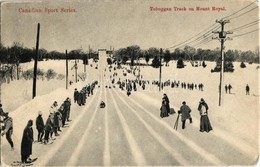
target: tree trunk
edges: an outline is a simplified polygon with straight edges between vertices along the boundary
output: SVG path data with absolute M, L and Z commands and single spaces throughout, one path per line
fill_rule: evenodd
M 16 64 L 17 70 L 17 80 L 19 80 L 19 64 Z

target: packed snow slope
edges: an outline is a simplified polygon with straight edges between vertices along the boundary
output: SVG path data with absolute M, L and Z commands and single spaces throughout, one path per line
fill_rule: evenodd
M 26 89 L 30 95 L 30 83 L 25 88 L 22 80 L 3 86 L 2 103 L 5 111 L 5 106 L 11 106 L 16 104 L 16 99 L 19 104 L 15 110 L 11 111 L 10 115 L 14 120 L 14 131 L 13 138 L 15 146 L 15 150 L 11 152 L 10 147 L 5 138 L 1 138 L 2 154 L 2 161 L 4 166 L 9 165 L 14 161 L 20 160 L 20 145 L 23 130 L 29 119 L 35 120 L 40 109 L 43 113 L 43 117 L 46 121 L 49 114 L 49 108 L 55 99 L 59 105 L 68 97 L 73 98 L 74 87 L 79 89 L 95 80 L 99 81 L 100 87 L 94 90 L 94 95 L 89 97 L 85 106 L 79 106 L 73 102 L 71 109 L 71 116 L 72 122 L 69 122 L 67 127 L 62 129 L 61 135 L 57 137 L 52 145 L 43 145 L 36 142 L 33 146 L 33 152 L 32 157 L 40 158 L 34 165 L 39 166 L 145 166 L 210 165 L 253 165 L 257 162 L 259 154 L 259 113 L 259 72 L 255 64 L 249 65 L 244 69 L 239 68 L 239 63 L 235 63 L 235 73 L 224 73 L 224 84 L 231 84 L 233 88 L 230 94 L 224 93 L 222 106 L 218 107 L 218 95 L 219 73 L 211 73 L 210 69 L 214 69 L 215 63 L 207 62 L 207 67 L 192 67 L 187 61 L 185 69 L 176 69 L 176 62 L 171 62 L 169 67 L 162 66 L 162 82 L 169 80 L 196 84 L 203 83 L 204 91 L 165 87 L 159 93 L 158 86 L 151 84 L 152 80 L 158 80 L 160 70 L 145 66 L 140 68 L 142 79 L 150 81 L 144 90 L 138 85 L 137 91 L 133 91 L 129 97 L 116 85 L 111 83 L 111 77 L 115 71 L 113 70 L 99 71 L 93 67 L 87 66 L 87 80 L 72 84 L 67 91 L 65 87 L 65 81 L 54 81 L 42 90 L 42 94 L 31 100 L 23 97 L 21 91 Z M 160 118 L 161 99 L 164 92 L 168 95 L 171 107 L 178 111 L 181 105 L 182 101 L 186 101 L 192 110 L 193 123 L 186 122 L 186 128 L 182 130 L 180 121 L 177 132 L 173 127 L 178 114 L 174 114 L 166 118 Z M 209 118 L 214 130 L 207 133 L 199 132 L 200 115 L 197 109 L 200 98 L 204 98 L 209 106 Z M 125 78 L 123 74 L 129 67 L 123 65 L 123 69 L 117 69 L 118 76 L 112 77 L 116 80 L 137 79 L 131 72 Z M 49 61 L 45 63 L 61 72 L 63 61 Z M 250 96 L 245 95 L 245 87 L 248 83 L 250 87 Z M 106 109 L 100 109 L 99 105 L 102 100 L 106 103 Z M 37 138 L 37 131 L 34 125 L 34 137 Z M 83 66 L 79 66 L 80 70 L 83 71 Z M 42 81 L 44 86 L 48 81 Z M 74 70 L 70 74 L 71 80 Z M 64 87 L 60 82 L 64 82 Z

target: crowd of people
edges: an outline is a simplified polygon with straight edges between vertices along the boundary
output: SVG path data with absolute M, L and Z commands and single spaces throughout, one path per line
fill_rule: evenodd
M 75 88 L 74 93 L 74 103 L 76 103 L 80 106 L 85 105 L 87 97 L 90 97 L 88 96 L 93 95 L 93 92 L 95 88 L 98 83 L 98 81 L 96 81 L 92 82 L 92 83 L 85 86 L 79 91 Z
M 59 136 L 58 132 L 62 132 L 61 127 L 65 128 L 66 122 L 70 122 L 70 111 L 71 101 L 69 97 L 67 97 L 65 101 L 58 108 L 58 104 L 56 100 L 54 102 L 49 109 L 49 115 L 45 123 L 44 122 L 41 111 L 38 112 L 38 115 L 36 119 L 36 125 L 35 125 L 38 132 L 37 136 L 37 142 L 44 144 L 48 144 L 51 140 L 55 140 L 53 133 L 55 136 Z M 35 141 L 34 139 L 33 124 L 33 120 L 29 120 L 25 128 L 24 127 L 21 143 L 21 163 L 29 163 L 33 160 L 29 157 L 32 153 L 32 145 Z M 11 147 L 11 150 L 14 150 L 14 143 L 12 139 L 13 129 L 13 119 L 10 117 L 8 112 L 4 112 L 2 108 L 2 104 L 0 104 L 0 108 L 1 124 L 3 124 L 3 126 L 1 126 L 1 135 L 3 136 L 5 135 L 7 140 Z M 3 121 L 2 119 L 3 116 Z

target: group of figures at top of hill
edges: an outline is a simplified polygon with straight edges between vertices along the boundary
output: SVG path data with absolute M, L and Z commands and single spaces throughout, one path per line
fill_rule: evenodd
M 199 103 L 198 108 L 201 117 L 200 118 L 200 132 L 205 132 L 203 131 L 209 132 L 209 131 L 213 130 L 210 121 L 208 117 L 208 110 L 209 108 L 207 104 L 203 98 L 202 97 Z M 191 110 L 189 106 L 187 105 L 185 101 L 184 102 L 183 100 L 182 105 L 178 111 L 178 115 L 175 126 L 179 124 L 178 123 L 179 115 L 181 115 L 182 127 L 182 129 L 185 129 L 185 124 L 187 119 L 189 119 L 190 123 L 192 123 Z M 166 94 L 164 94 L 162 100 L 162 105 L 160 109 L 161 110 L 160 114 L 161 118 L 166 117 L 173 113 L 171 110 L 174 110 L 170 108 L 170 103 L 169 99 Z M 177 126 L 176 129 L 177 131 Z

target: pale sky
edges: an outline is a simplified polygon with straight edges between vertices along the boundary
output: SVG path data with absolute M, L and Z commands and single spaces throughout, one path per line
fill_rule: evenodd
M 165 49 L 178 44 L 201 32 L 215 23 L 216 19 L 220 19 L 233 13 L 252 3 L 254 1 L 236 0 L 189 0 L 115 0 L 91 0 L 87 1 L 79 0 L 73 2 L 68 0 L 66 1 L 58 1 L 28 2 L 6 3 L 2 4 L 1 16 L 2 22 L 1 38 L 4 45 L 9 46 L 14 42 L 20 42 L 25 46 L 31 48 L 36 46 L 36 37 L 37 23 L 41 23 L 40 42 L 40 48 L 44 48 L 50 51 L 53 50 L 63 51 L 81 48 L 88 51 L 88 44 L 95 50 L 102 48 L 109 49 L 110 45 L 116 49 L 132 45 L 138 45 L 143 49 L 147 49 L 150 47 L 156 47 Z M 259 43 L 259 30 L 250 34 L 241 36 L 225 42 L 226 49 L 252 50 L 254 51 Z M 225 25 L 225 30 L 230 30 L 244 25 L 259 19 L 259 8 L 233 19 Z M 150 7 L 166 8 L 185 7 L 187 11 L 168 11 L 164 12 L 156 11 L 151 11 Z M 259 28 L 259 24 L 256 24 L 240 31 L 236 31 L 228 36 L 232 36 L 245 33 Z M 220 46 L 218 39 L 211 42 L 200 46 L 202 48 L 215 48 Z M 257 2 L 233 16 L 237 16 L 253 8 L 257 7 L 258 1 Z M 60 12 L 61 8 L 69 8 L 77 12 L 65 13 Z M 53 9 L 57 8 L 58 12 L 47 14 L 44 8 Z M 212 7 L 225 7 L 225 11 L 211 11 Z M 210 8 L 210 11 L 196 11 L 196 7 Z M 31 13 L 23 13 L 24 10 L 31 10 Z M 195 11 L 189 11 L 188 8 L 195 8 Z M 35 10 L 43 10 L 36 14 Z

